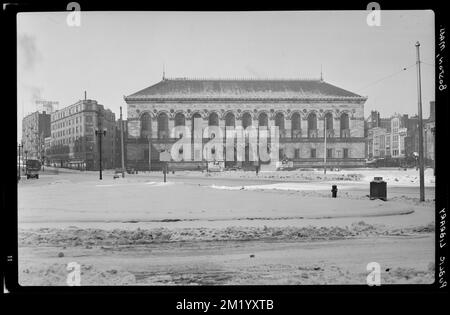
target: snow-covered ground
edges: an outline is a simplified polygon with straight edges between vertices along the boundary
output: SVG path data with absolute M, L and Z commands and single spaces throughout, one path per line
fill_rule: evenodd
M 319 182 L 340 183 L 349 181 L 360 184 L 367 184 L 376 177 L 382 177 L 388 186 L 414 187 L 419 185 L 419 171 L 415 169 L 391 168 L 366 168 L 364 169 L 345 169 L 337 171 L 335 170 L 331 171 L 328 169 L 325 175 L 323 170 L 318 169 L 306 171 L 302 170 L 288 171 L 270 171 L 262 172 L 257 175 L 253 172 L 238 173 L 234 172 L 212 173 L 211 176 L 223 178 L 229 177 L 250 178 L 273 179 L 287 181 L 294 181 L 305 180 L 309 182 Z M 429 168 L 424 171 L 425 186 L 431 187 L 435 187 L 435 178 L 433 174 L 433 169 Z
M 172 261 L 174 256 L 189 264 L 192 255 L 204 258 L 195 261 L 196 266 L 219 284 L 224 282 L 213 276 L 225 266 L 238 270 L 237 261 L 243 263 L 241 254 L 256 250 L 258 259 L 246 260 L 241 275 L 227 278 L 226 284 L 238 284 L 241 278 L 256 284 L 307 283 L 359 283 L 364 280 L 365 266 L 359 266 L 360 272 L 350 271 L 353 264 L 332 249 L 338 243 L 340 250 L 358 258 L 357 265 L 365 261 L 361 256 L 371 247 L 378 255 L 371 261 L 384 261 L 397 271 L 385 276 L 386 283 L 407 281 L 417 283 L 430 281 L 432 273 L 428 265 L 434 262 L 434 179 L 431 169 L 426 170 L 427 202 L 418 202 L 417 170 L 379 169 L 355 169 L 336 171 L 307 171 L 262 172 L 258 175 L 252 172 L 232 172 L 205 174 L 198 172 L 178 172 L 168 175 L 168 183 L 163 183 L 161 173 L 141 173 L 114 180 L 107 170 L 102 181 L 97 180 L 97 173 L 72 171 L 55 174 L 43 174 L 39 180 L 24 180 L 19 183 L 19 265 L 21 279 L 24 284 L 61 284 L 64 272 L 61 265 L 70 259 L 77 260 L 81 257 L 86 268 L 86 284 L 178 284 L 187 282 L 172 277 L 178 273 L 199 274 Z M 376 176 L 381 176 L 388 184 L 388 201 L 368 200 L 369 182 Z M 313 261 L 302 258 L 309 245 L 313 246 L 319 268 L 315 271 Z M 298 280 L 288 279 L 289 271 L 297 265 L 300 272 Z M 164 259 L 177 271 L 162 270 L 158 259 Z M 130 267 L 125 258 L 131 260 L 144 257 L 148 267 L 136 261 Z M 332 184 L 338 184 L 338 198 L 330 198 Z M 139 268 L 145 269 L 146 281 L 140 282 Z M 115 266 L 110 274 L 105 262 L 110 261 Z M 233 244 L 242 250 L 239 255 L 227 244 Z M 292 255 L 292 261 L 285 263 L 282 255 Z M 229 265 L 227 261 L 237 255 L 241 257 Z M 151 253 L 164 248 L 160 257 Z M 271 274 L 266 282 L 261 273 Z M 53 278 L 43 278 L 42 274 L 52 274 Z M 216 257 L 218 250 L 223 251 L 222 256 Z M 158 282 L 168 277 L 172 280 Z M 152 265 L 156 270 L 147 270 Z M 266 246 L 273 243 L 275 247 Z

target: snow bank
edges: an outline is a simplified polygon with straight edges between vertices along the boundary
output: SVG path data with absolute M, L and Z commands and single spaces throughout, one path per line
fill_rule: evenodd
M 211 177 L 224 178 L 259 179 L 287 181 L 335 182 L 367 183 L 371 181 L 376 177 L 383 177 L 383 180 L 387 182 L 389 186 L 405 186 L 407 187 L 419 185 L 419 171 L 415 169 L 389 168 L 366 168 L 362 169 L 344 169 L 337 171 L 328 170 L 325 175 L 321 169 L 283 171 L 270 171 L 260 172 L 258 176 L 253 172 L 229 172 L 215 173 L 210 175 Z M 433 169 L 429 168 L 425 170 L 425 185 L 431 187 L 435 187 L 435 178 L 433 174 Z
M 54 263 L 50 265 L 41 265 L 21 264 L 19 275 L 19 284 L 23 286 L 67 286 L 67 276 L 68 278 L 67 264 L 59 263 Z M 101 269 L 90 264 L 88 265 L 82 265 L 81 270 L 80 285 L 97 285 L 95 286 L 108 285 L 118 286 L 125 285 L 131 285 L 136 283 L 136 279 L 134 275 L 126 271 L 114 269 Z
M 304 183 L 287 182 L 283 183 L 271 184 L 257 185 L 235 186 L 223 186 L 213 185 L 209 187 L 216 189 L 231 190 L 283 190 L 304 191 L 331 190 L 331 185 L 335 182 L 321 183 L 322 184 L 314 183 Z M 339 190 L 345 189 L 349 189 L 360 188 L 359 186 L 355 185 L 347 185 L 343 186 L 339 186 Z
M 116 229 L 111 231 L 100 229 L 80 229 L 76 228 L 60 229 L 43 228 L 35 230 L 19 230 L 19 246 L 56 246 L 60 247 L 67 246 L 106 246 L 139 245 L 166 242 L 205 241 L 237 241 L 260 240 L 297 240 L 301 241 L 332 240 L 356 237 L 406 235 L 411 235 L 434 232 L 434 224 L 413 227 L 395 228 L 378 225 L 368 224 L 363 221 L 353 223 L 349 226 L 341 227 L 337 226 L 325 227 L 308 226 L 304 227 L 288 226 L 283 227 L 269 226 L 258 227 L 244 226 L 229 226 L 225 228 L 175 228 L 171 229 L 165 228 L 128 230 Z

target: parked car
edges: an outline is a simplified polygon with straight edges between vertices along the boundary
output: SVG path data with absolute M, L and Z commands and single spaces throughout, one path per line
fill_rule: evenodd
M 223 163 L 224 162 L 212 161 L 210 162 L 208 162 L 208 172 L 220 172 L 224 170 Z
M 113 177 L 114 179 L 119 178 L 123 176 L 124 170 L 122 169 L 115 169 L 115 171 Z
M 129 174 L 137 174 L 137 170 L 136 170 L 133 168 L 126 168 L 126 172 Z
M 39 177 L 39 172 L 41 168 L 41 163 L 39 160 L 29 159 L 26 162 L 26 167 L 25 172 L 27 179 L 31 178 L 35 178 L 38 179 Z

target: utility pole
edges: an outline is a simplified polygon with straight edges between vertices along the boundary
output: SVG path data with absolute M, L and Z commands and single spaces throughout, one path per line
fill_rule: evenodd
M 326 170 L 327 156 L 327 120 L 325 115 L 324 118 L 324 174 L 326 174 Z
M 122 108 L 120 105 L 120 124 L 121 142 L 121 160 L 122 176 L 123 179 L 125 171 L 124 160 L 124 150 L 123 133 L 123 127 L 122 112 Z
M 416 45 L 417 59 L 416 63 L 417 67 L 417 82 L 418 98 L 418 102 L 419 134 L 419 165 L 420 187 L 420 201 L 425 201 L 424 178 L 424 160 L 423 153 L 424 155 L 423 144 L 423 125 L 422 112 L 421 89 L 421 82 L 420 59 L 420 52 L 419 50 L 420 44 L 417 40 Z
M 433 136 L 433 165 L 432 163 L 433 167 L 433 173 L 434 177 L 436 175 L 435 170 L 435 160 L 436 162 L 435 155 L 436 157 L 435 152 L 435 128 L 437 127 L 432 127 L 431 132 L 432 130 Z
M 106 130 L 100 131 L 102 130 L 95 130 L 96 137 L 97 136 L 99 136 L 99 179 L 102 180 L 102 137 L 105 136 L 106 136 Z

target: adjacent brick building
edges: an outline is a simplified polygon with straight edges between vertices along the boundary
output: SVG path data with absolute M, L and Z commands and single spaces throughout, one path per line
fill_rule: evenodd
M 37 111 L 30 114 L 23 118 L 22 123 L 22 139 L 24 158 L 33 159 L 37 159 L 41 160 L 44 155 L 44 139 L 50 136 L 50 132 L 51 118 L 50 114 L 44 111 L 42 112 Z
M 380 118 L 380 114 L 376 111 L 372 111 L 366 123 L 367 147 L 367 156 L 369 159 L 384 158 L 414 158 L 419 153 L 419 131 L 418 124 L 419 120 L 417 115 L 410 117 L 406 114 L 402 115 L 397 114 L 387 118 Z M 434 102 L 430 102 L 430 118 L 424 120 L 424 128 L 423 132 L 424 146 L 424 156 L 427 164 L 433 163 L 434 157 L 434 137 L 435 117 Z
M 96 100 L 85 99 L 68 106 L 51 114 L 51 144 L 46 153 L 48 159 L 53 166 L 66 167 L 89 170 L 99 170 L 99 136 L 94 135 L 96 130 L 106 130 L 106 135 L 102 139 L 102 167 L 106 169 L 115 167 L 116 131 L 115 114 L 108 109 L 105 109 L 103 105 L 98 104 Z

